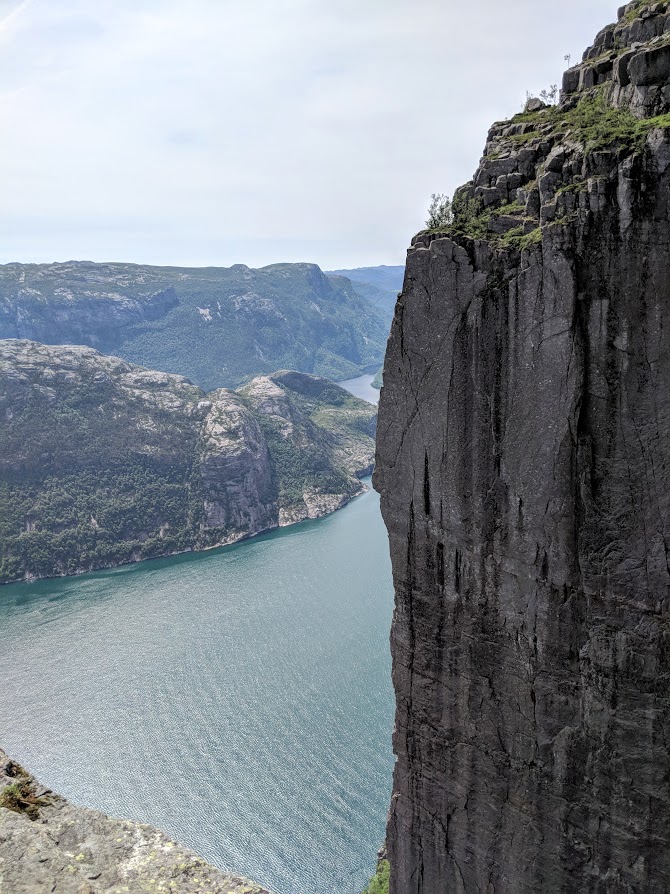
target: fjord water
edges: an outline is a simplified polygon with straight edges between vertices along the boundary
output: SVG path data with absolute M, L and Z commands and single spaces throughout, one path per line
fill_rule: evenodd
M 374 404 L 379 402 L 380 391 L 371 386 L 375 376 L 370 374 L 366 374 L 355 378 L 339 382 L 340 385 L 348 390 L 355 396 Z
M 388 640 L 392 606 L 392 585 L 386 533 L 380 518 L 378 496 L 371 490 L 334 515 L 219 550 L 164 559 L 73 578 L 0 588 L 0 745 L 54 789 L 75 802 L 156 825 L 222 868 L 234 869 L 281 894 L 356 894 L 373 870 L 376 850 L 382 842 L 391 786 L 393 701 Z

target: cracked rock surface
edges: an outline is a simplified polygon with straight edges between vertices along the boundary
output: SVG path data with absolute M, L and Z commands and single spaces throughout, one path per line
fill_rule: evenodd
M 75 806 L 42 786 L 0 749 L 0 894 L 119 894 L 270 894 L 265 889 L 246 879 L 217 870 L 191 851 L 173 841 L 152 826 L 111 818 L 96 811 Z M 21 787 L 25 799 L 16 810 L 2 806 L 10 801 L 6 791 Z M 28 807 L 33 800 L 39 806 Z
M 518 240 L 504 244 L 495 228 L 479 239 L 453 231 L 420 233 L 410 250 L 384 367 L 375 479 L 390 537 L 396 597 L 392 642 L 397 709 L 394 743 L 397 759 L 387 837 L 394 894 L 583 894 L 666 894 L 670 887 L 670 121 L 652 124 L 633 140 L 618 138 L 594 148 L 559 123 L 593 79 L 571 74 L 551 127 L 526 130 L 525 122 L 494 126 L 478 173 L 464 194 L 494 209 L 518 195 Z M 640 121 L 667 112 L 670 77 L 658 52 L 668 27 L 668 3 L 630 4 L 619 11 L 619 23 L 597 37 L 602 46 L 585 54 L 589 71 L 611 40 L 617 58 L 629 50 L 630 83 L 614 82 L 624 63 L 603 68 L 599 97 Z

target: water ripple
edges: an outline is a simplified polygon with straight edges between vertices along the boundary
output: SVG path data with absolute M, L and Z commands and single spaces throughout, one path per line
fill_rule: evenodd
M 241 871 L 281 894 L 357 894 L 372 870 L 376 851 L 383 837 L 392 771 L 390 743 L 393 709 L 388 648 L 392 590 L 387 541 L 375 495 L 370 492 L 330 518 L 198 556 L 183 556 L 71 579 L 2 588 L 0 670 L 6 693 L 0 704 L 0 743 L 54 788 L 79 803 L 153 823 L 189 845 L 219 867 Z

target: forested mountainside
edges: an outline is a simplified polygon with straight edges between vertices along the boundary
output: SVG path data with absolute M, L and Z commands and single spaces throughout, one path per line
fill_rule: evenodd
M 332 512 L 364 488 L 358 477 L 372 470 L 376 409 L 325 379 L 289 371 L 254 378 L 240 393 L 221 389 L 206 394 L 183 377 L 144 369 L 82 346 L 48 346 L 25 340 L 0 340 L 0 514 L 0 582 L 76 572 L 232 542 L 262 531 Z
M 355 291 L 345 277 L 327 276 L 314 264 L 277 264 L 255 270 L 239 264 L 229 268 L 176 268 L 114 263 L 69 262 L 49 264 L 0 264 L 0 338 L 24 338 L 51 344 L 84 344 L 144 366 L 183 375 L 206 390 L 240 385 L 254 375 L 289 368 L 341 381 L 381 365 L 391 317 Z
M 5 894 L 119 894 L 124 891 L 145 894 L 169 890 L 185 894 L 270 894 L 265 889 L 244 878 L 220 871 L 209 865 L 195 853 L 171 840 L 161 832 L 149 825 L 111 818 L 97 811 L 76 806 L 42 785 L 26 770 L 0 750 L 0 884 Z
M 360 295 L 380 308 L 390 322 L 393 314 L 398 294 L 402 288 L 405 266 L 383 266 L 346 269 L 329 271 L 328 274 L 343 276 L 350 280 L 355 291 Z
M 397 708 L 394 746 L 398 758 L 387 830 L 393 894 L 587 892 L 602 894 L 666 894 L 670 889 L 670 569 L 668 545 L 670 517 L 670 3 L 633 2 L 619 9 L 618 22 L 603 29 L 580 63 L 565 74 L 559 106 L 530 102 L 525 112 L 492 127 L 474 180 L 456 192 L 453 223 L 414 237 L 384 367 L 375 480 L 390 538 L 396 596 L 392 641 Z

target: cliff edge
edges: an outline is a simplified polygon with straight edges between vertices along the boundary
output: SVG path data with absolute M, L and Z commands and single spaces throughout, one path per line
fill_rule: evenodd
M 26 771 L 0 750 L 0 894 L 37 894 L 42 891 L 63 894 L 161 894 L 270 894 L 266 890 L 246 879 L 219 871 L 189 850 L 177 844 L 151 826 L 112 818 L 96 811 L 75 806 L 42 786 Z
M 619 9 L 618 22 L 602 30 L 580 64 L 566 73 L 558 106 L 533 102 L 516 118 L 492 126 L 477 174 L 455 195 L 453 224 L 414 237 L 390 338 L 379 412 L 376 483 L 390 537 L 396 597 L 392 642 L 397 709 L 394 743 L 397 760 L 388 829 L 393 894 L 564 894 L 661 894 L 670 890 L 670 269 L 670 3 L 633 3 Z

